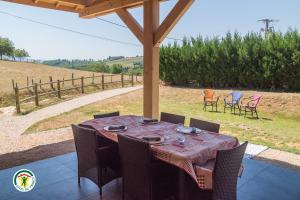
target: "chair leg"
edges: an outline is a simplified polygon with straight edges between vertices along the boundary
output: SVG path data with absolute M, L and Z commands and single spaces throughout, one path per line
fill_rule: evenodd
M 256 109 L 255 108 L 256 118 L 259 119 L 258 114 Z
M 102 186 L 100 186 L 99 191 L 100 197 L 102 197 Z
M 218 106 L 216 103 L 216 112 L 218 112 L 218 108 L 217 110 Z
M 253 119 L 253 110 L 251 110 L 251 113 Z
M 244 119 L 246 116 L 246 112 L 247 112 L 245 107 Z
M 78 176 L 78 184 L 80 187 L 80 176 Z
M 225 105 L 224 108 L 224 114 L 226 110 L 226 109 Z

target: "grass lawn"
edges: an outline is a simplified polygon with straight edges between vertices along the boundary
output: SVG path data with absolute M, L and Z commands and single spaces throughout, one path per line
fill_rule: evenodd
M 210 112 L 209 109 L 205 112 L 202 108 L 203 97 L 200 89 L 193 89 L 166 87 L 161 87 L 160 110 L 162 111 L 180 114 L 186 116 L 186 124 L 188 124 L 190 117 L 213 121 L 221 124 L 221 132 L 227 134 L 235 136 L 242 140 L 247 140 L 253 143 L 265 145 L 273 148 L 300 154 L 300 93 L 282 93 L 260 92 L 263 96 L 259 109 L 259 120 L 236 115 L 231 114 L 229 109 L 226 113 L 223 113 L 223 107 L 222 97 L 230 91 L 226 90 L 218 90 L 217 93 L 221 96 L 219 104 L 219 112 Z M 78 123 L 91 118 L 94 113 L 102 113 L 119 110 L 122 115 L 131 114 L 142 115 L 142 91 L 136 91 L 131 93 L 112 98 L 104 101 L 85 106 L 64 114 L 44 120 L 34 125 L 25 132 L 30 133 L 40 131 L 70 126 L 73 123 Z M 256 91 L 245 91 L 245 97 L 249 96 Z

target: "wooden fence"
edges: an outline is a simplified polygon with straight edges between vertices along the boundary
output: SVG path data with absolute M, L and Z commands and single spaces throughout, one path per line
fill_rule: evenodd
M 105 90 L 109 85 L 120 84 L 121 87 L 124 87 L 129 84 L 129 85 L 134 86 L 135 83 L 140 83 L 139 77 L 132 74 L 131 75 L 125 74 L 106 74 L 98 75 L 92 74 L 92 76 L 75 78 L 73 73 L 70 79 L 65 79 L 54 81 L 53 80 L 52 76 L 49 76 L 49 82 L 42 83 L 40 79 L 39 83 L 35 83 L 33 79 L 32 79 L 30 84 L 29 78 L 27 76 L 27 86 L 23 87 L 19 87 L 17 83 L 13 79 L 12 82 L 13 89 L 15 94 L 16 108 L 17 113 L 21 113 L 21 103 L 35 102 L 35 106 L 40 106 L 40 97 L 50 96 L 54 96 L 60 99 L 62 98 L 62 94 L 64 91 L 75 90 L 79 91 L 81 94 L 85 93 L 85 88 L 89 86 L 100 86 L 100 89 Z M 25 96 L 25 98 L 21 99 L 22 96 Z M 69 86 L 66 84 L 69 83 Z

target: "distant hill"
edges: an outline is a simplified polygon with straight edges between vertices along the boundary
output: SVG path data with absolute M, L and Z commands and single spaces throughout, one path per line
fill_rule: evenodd
M 137 65 L 141 64 L 142 67 L 143 65 L 143 57 L 141 56 L 137 56 L 139 57 L 131 57 L 119 59 L 118 60 L 108 61 L 106 63 L 111 66 L 114 64 L 120 64 L 124 67 L 126 67 L 133 68 L 135 64 Z

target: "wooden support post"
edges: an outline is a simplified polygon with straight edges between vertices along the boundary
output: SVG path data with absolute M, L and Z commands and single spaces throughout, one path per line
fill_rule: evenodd
M 55 90 L 53 84 L 53 80 L 52 76 L 49 76 L 49 80 L 51 89 L 54 90 Z
M 74 86 L 74 73 L 72 73 L 72 86 Z
M 131 77 L 131 85 L 133 88 L 134 84 L 134 74 L 132 72 Z
M 42 85 L 40 84 L 42 84 L 42 80 L 40 79 L 39 81 L 40 89 L 42 89 Z
M 34 80 L 32 78 L 32 82 L 31 80 L 32 83 L 32 87 L 34 84 Z
M 123 89 L 124 86 L 124 74 L 121 74 L 121 83 Z
M 159 46 L 154 46 L 154 32 L 158 29 L 159 25 L 159 0 L 153 0 L 151 1 L 145 1 L 144 4 L 144 40 L 143 38 L 144 46 L 144 90 L 143 97 L 144 103 L 143 108 L 144 116 L 151 118 L 158 118 L 159 114 Z
M 17 113 L 21 113 L 20 105 L 19 96 L 19 92 L 18 85 L 16 85 L 14 89 L 15 93 L 16 105 L 16 109 Z
M 38 106 L 39 106 L 39 102 L 38 91 L 38 85 L 36 82 L 34 85 L 34 89 L 35 101 L 35 105 Z
M 60 80 L 58 80 L 57 83 L 57 95 L 60 100 L 61 98 L 61 85 L 60 87 L 61 83 L 60 85 Z
M 94 80 L 95 76 L 94 78 L 94 72 L 92 75 L 92 84 L 94 84 Z
M 84 91 L 84 77 L 82 75 L 81 80 L 81 92 L 83 95 Z
M 15 85 L 14 79 L 13 78 L 12 81 L 12 85 L 14 91 Z
M 102 81 L 101 86 L 102 84 L 102 90 L 104 90 L 105 89 L 104 84 L 105 82 L 104 77 L 105 79 L 104 74 L 102 74 L 102 78 L 101 83 Z
M 64 87 L 65 81 L 63 76 L 62 85 L 62 87 Z

